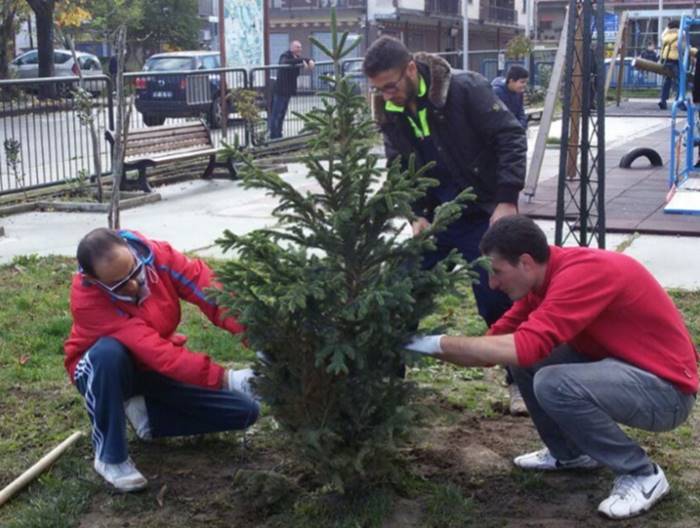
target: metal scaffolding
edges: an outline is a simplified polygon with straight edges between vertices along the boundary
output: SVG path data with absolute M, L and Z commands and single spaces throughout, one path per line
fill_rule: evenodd
M 605 75 L 604 52 L 604 1 L 570 0 L 565 68 L 563 110 L 555 237 L 555 244 L 562 246 L 572 238 L 579 246 L 591 246 L 595 241 L 600 249 L 605 247 L 605 204 L 604 199 L 605 177 L 605 106 L 604 93 Z

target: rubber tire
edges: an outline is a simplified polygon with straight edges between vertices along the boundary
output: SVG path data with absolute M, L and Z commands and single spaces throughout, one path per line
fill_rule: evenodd
M 142 114 L 144 124 L 147 126 L 159 126 L 164 124 L 166 117 L 154 114 Z
M 650 163 L 651 166 L 656 167 L 663 166 L 663 162 L 661 157 L 654 149 L 646 147 L 639 147 L 631 150 L 620 159 L 619 167 L 629 169 L 634 161 L 641 157 L 646 157 Z

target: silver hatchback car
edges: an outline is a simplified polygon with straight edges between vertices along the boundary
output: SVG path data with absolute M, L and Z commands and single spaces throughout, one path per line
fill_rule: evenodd
M 37 50 L 30 50 L 16 57 L 9 65 L 9 70 L 12 77 L 19 79 L 27 79 L 39 77 L 39 59 Z M 70 50 L 56 49 L 53 56 L 54 60 L 54 76 L 59 77 L 78 77 L 78 70 Z M 81 52 L 75 52 L 84 78 L 103 74 L 102 66 L 97 56 L 89 53 Z M 100 92 L 101 88 L 99 81 L 95 81 L 87 84 L 87 89 L 92 92 Z

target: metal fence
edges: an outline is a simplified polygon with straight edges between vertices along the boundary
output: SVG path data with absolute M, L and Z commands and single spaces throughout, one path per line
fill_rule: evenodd
M 64 96 L 77 88 L 78 82 L 75 77 L 0 81 L 0 194 L 26 189 L 36 188 L 92 174 L 92 147 L 88 130 L 80 121 L 74 98 Z M 110 165 L 107 147 L 102 132 L 110 126 L 112 102 L 111 78 L 103 75 L 88 78 L 86 89 L 93 93 L 95 124 L 100 132 L 99 140 L 103 169 L 109 170 Z M 38 97 L 47 93 L 55 97 Z
M 258 145 L 277 140 L 270 137 L 277 80 L 282 70 L 292 67 L 276 65 L 245 69 L 225 68 L 203 71 L 153 72 L 125 73 L 125 87 L 130 108 L 130 130 L 166 123 L 170 124 L 203 118 L 210 127 L 214 144 L 219 147 L 225 141 L 242 145 Z M 43 79 L 2 80 L 0 86 L 0 195 L 64 182 L 95 174 L 89 129 L 80 123 L 76 102 L 71 93 L 79 82 L 73 77 Z M 302 131 L 303 123 L 299 116 L 322 104 L 322 93 L 332 88 L 333 68 L 332 62 L 318 62 L 312 70 L 300 68 L 296 83 L 296 92 L 290 96 L 284 112 L 279 131 L 281 138 L 296 136 Z M 98 133 L 103 175 L 111 172 L 110 146 L 104 141 L 104 130 L 114 128 L 114 88 L 108 75 L 88 77 L 86 88 L 93 93 L 93 113 Z M 532 59 L 531 85 L 547 86 L 556 50 L 535 50 Z M 470 66 L 491 81 L 499 72 L 499 50 L 470 51 Z M 369 84 L 362 71 L 362 58 L 354 58 L 342 62 L 342 72 L 356 88 L 358 93 L 369 95 Z M 658 75 L 633 71 L 627 58 L 623 80 L 625 88 L 648 88 L 658 86 Z M 245 91 L 253 98 L 256 117 L 246 119 L 240 112 L 238 95 Z M 461 68 L 462 52 L 441 53 L 453 67 Z M 224 119 L 219 93 L 223 84 L 230 96 L 227 100 L 227 114 Z M 503 69 L 523 61 L 500 61 Z M 52 97 L 44 97 L 48 91 Z

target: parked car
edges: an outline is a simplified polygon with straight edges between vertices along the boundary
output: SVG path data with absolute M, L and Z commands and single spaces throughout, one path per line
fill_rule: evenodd
M 190 117 L 205 116 L 210 128 L 221 128 L 223 121 L 220 100 L 220 74 L 197 75 L 193 74 L 165 74 L 165 72 L 186 72 L 215 69 L 220 67 L 219 52 L 203 51 L 183 51 L 156 54 L 148 58 L 144 66 L 144 71 L 150 74 L 137 77 L 134 82 L 136 108 L 142 115 L 144 123 L 148 126 L 155 126 L 163 124 L 166 118 Z
M 39 59 L 37 50 L 30 50 L 16 57 L 8 66 L 12 77 L 20 79 L 39 78 Z M 70 50 L 56 49 L 53 54 L 54 72 L 54 77 L 78 77 L 78 69 Z M 97 56 L 89 53 L 77 51 L 76 55 L 84 78 L 103 74 L 102 66 Z M 97 81 L 87 83 L 86 89 L 94 93 L 100 93 L 102 85 Z M 60 83 L 59 88 L 59 93 L 67 93 L 72 87 L 72 83 Z

